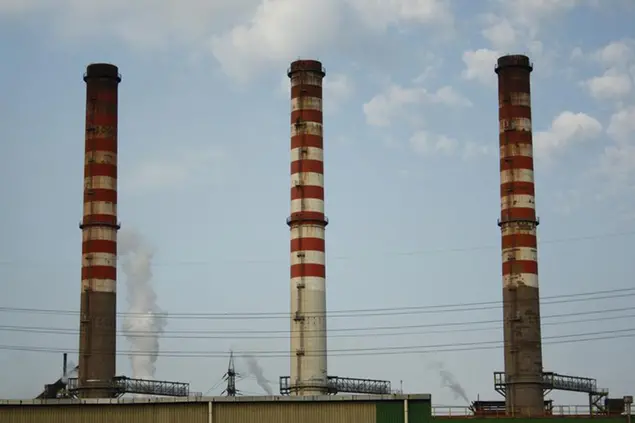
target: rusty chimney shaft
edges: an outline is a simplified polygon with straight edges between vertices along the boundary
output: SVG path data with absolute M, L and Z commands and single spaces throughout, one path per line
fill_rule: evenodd
M 291 234 L 290 250 L 291 306 L 291 344 L 290 395 L 327 395 L 327 369 L 326 302 L 325 229 L 328 223 L 324 206 L 322 85 L 325 72 L 321 62 L 314 60 L 297 60 L 291 64 L 288 73 L 291 85 L 291 214 L 287 220 Z
M 498 75 L 501 216 L 499 222 L 502 238 L 502 259 L 504 318 L 504 349 L 506 392 L 506 406 L 508 414 L 521 415 L 541 415 L 544 411 L 542 376 L 542 357 L 536 233 L 538 222 L 535 209 L 530 84 L 530 74 L 533 68 L 528 57 L 521 55 L 507 55 L 499 58 L 495 71 Z
M 82 256 L 79 361 L 79 395 L 84 398 L 106 398 L 112 396 L 111 383 L 116 371 L 116 275 L 117 233 L 119 226 L 117 216 L 117 136 L 118 114 L 118 87 L 121 77 L 115 65 L 99 63 L 89 65 L 84 76 L 86 87 L 86 116 L 84 174 L 83 217 L 80 227 L 82 231 Z

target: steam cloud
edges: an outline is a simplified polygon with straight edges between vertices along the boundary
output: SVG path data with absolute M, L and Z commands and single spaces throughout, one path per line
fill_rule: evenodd
M 461 398 L 469 404 L 470 401 L 466 392 L 456 378 L 450 371 L 445 368 L 443 363 L 438 361 L 432 363 L 430 367 L 435 368 L 438 372 L 439 376 L 441 380 L 441 386 L 449 389 L 453 392 L 455 399 Z
M 123 320 L 122 329 L 131 346 L 130 360 L 132 368 L 132 378 L 154 379 L 156 369 L 155 365 L 159 350 L 159 338 L 166 325 L 166 314 L 156 305 L 156 295 L 151 284 L 151 262 L 153 255 L 153 251 L 139 234 L 133 231 L 122 232 L 119 237 L 119 252 L 122 259 L 122 270 L 126 276 L 127 298 L 129 305 L 128 313 Z
M 273 395 L 273 390 L 271 386 L 270 382 L 264 375 L 264 370 L 260 365 L 255 357 L 249 355 L 245 355 L 245 360 L 248 367 L 248 373 L 254 376 L 258 385 L 269 395 Z
M 69 378 L 74 377 L 77 373 L 79 366 L 75 365 L 71 360 L 67 364 L 67 368 L 66 373 L 63 373 L 60 379 L 63 383 L 67 383 L 68 379 Z

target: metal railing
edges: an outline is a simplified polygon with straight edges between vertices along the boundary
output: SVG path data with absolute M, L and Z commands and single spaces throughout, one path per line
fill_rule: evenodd
M 350 378 L 335 376 L 328 376 L 326 388 L 330 394 L 345 393 L 387 395 L 392 393 L 390 381 L 368 379 Z M 290 380 L 290 376 L 280 376 L 280 391 L 281 395 L 289 395 L 292 388 Z M 305 389 L 310 386 L 304 385 Z
M 109 381 L 88 386 L 93 389 L 97 388 L 111 390 L 115 396 L 119 396 L 128 393 L 162 396 L 181 397 L 186 397 L 190 396 L 189 383 L 174 382 L 170 381 L 150 380 L 130 378 L 122 376 L 118 376 Z M 71 392 L 79 392 L 84 388 L 80 387 L 78 378 L 68 378 L 67 389 Z
M 432 406 L 432 415 L 436 417 L 456 418 L 463 417 L 509 417 L 511 413 L 501 410 L 488 410 L 485 412 L 474 411 L 471 407 L 465 406 Z M 545 410 L 544 414 L 540 414 L 541 417 L 575 416 L 606 415 L 608 413 L 600 413 L 596 410 L 592 410 L 588 405 L 553 405 L 551 410 Z M 635 415 L 635 406 L 630 405 L 630 414 Z M 523 413 L 520 409 L 517 415 L 527 416 L 527 413 Z M 625 410 L 623 415 L 627 415 Z

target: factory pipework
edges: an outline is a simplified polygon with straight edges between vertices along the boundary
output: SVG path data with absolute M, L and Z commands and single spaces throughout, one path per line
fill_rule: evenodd
M 79 361 L 78 377 L 79 381 L 79 396 L 86 398 L 103 398 L 112 396 L 110 386 L 116 371 L 116 275 L 117 233 L 119 226 L 117 216 L 117 157 L 118 89 L 121 77 L 115 65 L 99 63 L 89 65 L 84 76 L 86 87 L 86 114 L 84 171 L 83 217 L 80 227 L 82 231 L 82 256 Z
M 291 338 L 290 395 L 318 395 L 327 393 L 327 387 L 325 261 L 325 229 L 328 223 L 324 208 L 322 83 L 326 72 L 320 62 L 315 60 L 297 60 L 291 64 L 288 70 L 291 86 L 291 214 L 287 220 L 291 234 L 290 276 L 291 280 Z
M 542 358 L 536 232 L 538 222 L 535 209 L 530 84 L 530 74 L 533 68 L 528 57 L 523 55 L 508 55 L 499 57 L 495 71 L 498 76 L 501 216 L 499 222 L 502 238 L 502 262 L 504 314 L 504 349 L 507 413 L 517 415 L 541 415 L 544 411 L 542 375 Z

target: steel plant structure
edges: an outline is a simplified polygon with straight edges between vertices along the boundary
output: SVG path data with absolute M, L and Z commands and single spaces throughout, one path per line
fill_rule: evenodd
M 110 384 L 116 372 L 116 278 L 117 232 L 119 228 L 117 217 L 117 156 L 118 88 L 122 78 L 115 65 L 100 63 L 89 65 L 84 76 L 86 87 L 86 112 L 83 211 L 83 217 L 80 227 L 82 231 L 82 255 L 79 358 L 79 396 L 89 398 L 111 397 Z
M 544 410 L 542 375 L 542 359 L 536 230 L 538 223 L 535 210 L 530 85 L 532 66 L 528 57 L 523 55 L 508 55 L 499 57 L 495 71 L 498 76 L 501 216 L 498 222 L 502 236 L 502 261 L 504 317 L 504 355 L 506 379 L 506 400 L 508 412 L 536 415 Z
M 538 416 L 551 413 L 551 401 L 544 401 L 544 395 L 553 389 L 588 393 L 591 413 L 603 413 L 609 408 L 600 404 L 608 395 L 608 391 L 597 387 L 595 379 L 575 377 L 543 371 L 541 341 L 536 232 L 538 221 L 535 210 L 530 85 L 530 77 L 533 67 L 528 57 L 523 55 L 507 55 L 499 58 L 495 70 L 498 78 L 501 213 L 498 222 L 501 229 L 504 326 L 504 350 L 505 372 L 495 372 L 495 390 L 504 395 L 506 414 L 516 416 Z M 83 78 L 86 83 L 86 120 L 84 178 L 84 207 L 82 223 L 82 271 L 78 378 L 62 378 L 47 387 L 38 398 L 115 398 L 127 392 L 180 397 L 193 397 L 188 384 L 116 377 L 116 311 L 117 233 L 119 226 L 117 216 L 117 160 L 118 88 L 121 78 L 117 66 L 99 63 L 89 65 Z M 325 232 L 328 221 L 325 215 L 324 190 L 322 88 L 325 71 L 320 60 L 298 60 L 292 62 L 287 72 L 291 87 L 291 208 L 287 223 L 290 229 L 291 349 L 290 376 L 280 377 L 280 394 L 312 397 L 342 393 L 391 394 L 390 381 L 347 378 L 327 375 L 327 354 Z M 498 412 L 502 402 L 487 402 L 480 413 Z M 214 400 L 200 407 L 209 418 Z M 408 397 L 404 397 L 404 421 L 408 422 Z M 230 383 L 227 394 L 235 398 L 236 388 Z M 629 396 L 613 408 L 619 413 Z M 235 376 L 232 363 L 228 375 Z M 374 412 L 371 406 L 368 412 L 371 419 Z

